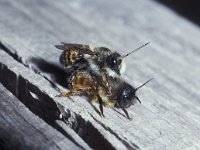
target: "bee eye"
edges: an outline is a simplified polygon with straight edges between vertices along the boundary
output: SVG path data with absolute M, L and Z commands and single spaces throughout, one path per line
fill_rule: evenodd
M 111 58 L 111 63 L 113 66 L 117 64 L 117 60 L 115 58 Z
M 124 84 L 124 85 L 118 92 L 118 101 L 119 105 L 123 108 L 127 108 L 131 106 L 133 98 L 135 97 L 135 91 L 133 87 L 128 84 Z
M 108 57 L 106 61 L 107 64 L 109 68 L 110 68 L 118 74 L 120 74 L 121 59 L 120 58 L 119 60 L 120 56 L 118 53 L 114 53 L 109 56 Z
M 123 95 L 123 97 L 125 100 L 128 96 L 127 95 Z

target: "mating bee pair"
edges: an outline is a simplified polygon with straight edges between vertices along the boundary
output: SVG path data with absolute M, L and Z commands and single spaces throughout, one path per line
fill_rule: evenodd
M 125 55 L 120 55 L 119 53 L 111 51 L 111 50 L 105 47 L 96 47 L 92 49 L 88 45 L 78 44 L 65 43 L 61 43 L 61 45 L 54 46 L 59 49 L 63 50 L 63 51 L 60 57 L 60 61 L 64 66 L 66 72 L 71 72 L 71 73 L 67 80 L 68 81 L 68 85 L 70 92 L 64 92 L 57 96 L 65 96 L 70 97 L 68 96 L 82 95 L 87 96 L 90 100 L 94 100 L 99 102 L 100 111 L 102 116 L 104 116 L 103 111 L 103 106 L 114 107 L 121 108 L 125 113 L 128 119 L 131 119 L 126 109 L 132 105 L 137 101 L 141 102 L 136 95 L 137 90 L 143 86 L 151 80 L 151 79 L 146 82 L 140 86 L 136 88 L 133 87 L 122 79 L 121 76 L 124 70 L 124 66 L 123 59 L 129 55 L 135 52 L 150 43 L 147 43 Z

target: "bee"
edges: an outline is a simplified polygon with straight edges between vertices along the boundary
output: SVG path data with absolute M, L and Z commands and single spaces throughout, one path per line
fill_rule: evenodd
M 90 70 L 90 68 L 84 68 L 74 71 L 68 79 L 69 88 L 70 92 L 64 92 L 56 96 L 59 97 L 64 96 L 68 97 L 73 96 L 86 96 L 92 101 L 98 101 L 99 103 L 99 107 L 101 115 L 104 116 L 103 110 L 103 106 L 121 108 L 124 112 L 125 113 L 127 118 L 131 120 L 131 119 L 126 109 L 130 107 L 132 104 L 133 106 L 136 101 L 138 101 L 141 103 L 140 99 L 136 96 L 136 92 L 143 86 L 152 80 L 153 79 L 151 79 L 147 81 L 139 87 L 135 88 L 120 78 L 114 78 L 109 76 L 108 79 L 108 83 L 111 87 L 111 92 L 109 95 L 106 91 L 106 90 L 98 81 L 99 76 L 98 76 L 94 74 Z M 102 75 L 101 78 L 105 78 Z
M 55 45 L 55 47 L 59 49 L 64 50 L 62 53 L 60 57 L 60 61 L 64 66 L 66 70 L 70 68 L 72 68 L 75 70 L 79 68 L 83 68 L 87 66 L 89 66 L 95 73 L 99 74 L 103 70 L 110 76 L 116 77 L 117 75 L 121 75 L 125 70 L 125 66 L 123 62 L 123 59 L 133 53 L 137 51 L 145 46 L 149 44 L 149 42 L 124 55 L 120 55 L 119 53 L 115 52 L 108 48 L 104 47 L 96 47 L 92 49 L 89 45 L 67 43 L 61 42 L 62 45 Z
M 104 80 L 100 80 L 103 78 L 98 78 L 99 84 L 101 84 L 107 89 L 107 93 L 111 93 L 111 88 L 108 81 L 108 77 L 118 78 L 125 70 L 125 66 L 123 62 L 123 59 L 133 53 L 137 51 L 145 46 L 149 44 L 149 42 L 124 55 L 120 55 L 119 53 L 115 52 L 114 53 L 111 49 L 104 47 L 96 47 L 92 49 L 89 45 L 67 43 L 61 42 L 62 45 L 55 45 L 55 47 L 59 49 L 64 50 L 62 53 L 60 57 L 60 61 L 64 66 L 66 72 L 72 72 L 78 69 L 85 68 L 90 68 L 90 74 L 92 71 L 94 76 L 95 75 L 99 77 L 102 75 Z

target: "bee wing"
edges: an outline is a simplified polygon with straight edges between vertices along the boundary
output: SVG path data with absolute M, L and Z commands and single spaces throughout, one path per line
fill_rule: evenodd
M 67 50 L 71 49 L 69 50 L 74 49 L 79 50 L 81 53 L 91 55 L 95 55 L 95 51 L 94 53 L 90 48 L 89 45 L 79 44 L 67 43 L 61 42 L 62 45 L 55 45 L 56 48 L 63 50 Z
M 82 48 L 80 47 L 88 48 L 89 50 L 89 45 L 83 44 L 79 44 L 69 43 L 61 42 L 61 44 L 62 44 L 69 47 L 73 47 Z

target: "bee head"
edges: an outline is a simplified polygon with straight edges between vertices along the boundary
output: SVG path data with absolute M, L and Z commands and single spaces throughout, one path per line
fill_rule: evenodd
M 118 92 L 117 100 L 118 100 L 117 104 L 118 102 L 119 107 L 123 108 L 127 108 L 131 106 L 136 97 L 136 90 L 130 85 L 126 83 L 125 83 L 123 87 L 119 89 L 121 90 Z
M 121 75 L 120 70 L 121 72 L 122 66 L 122 60 L 126 57 L 137 51 L 145 46 L 149 44 L 149 42 L 139 47 L 128 53 L 124 55 L 121 55 L 115 52 L 110 54 L 107 58 L 106 61 L 107 66 L 119 75 Z
M 127 108 L 131 106 L 131 105 L 135 105 L 133 104 L 137 101 L 141 103 L 140 99 L 136 96 L 136 94 L 137 90 L 138 90 L 152 80 L 154 80 L 152 79 L 154 78 L 150 79 L 138 87 L 136 88 L 134 88 L 130 85 L 124 82 L 124 84 L 122 88 L 121 87 L 118 93 L 118 102 L 117 102 L 119 106 L 119 107 L 123 108 Z
M 115 52 L 115 53 L 110 54 L 107 58 L 106 60 L 107 66 L 119 75 L 120 75 L 120 72 L 122 60 L 121 55 Z

